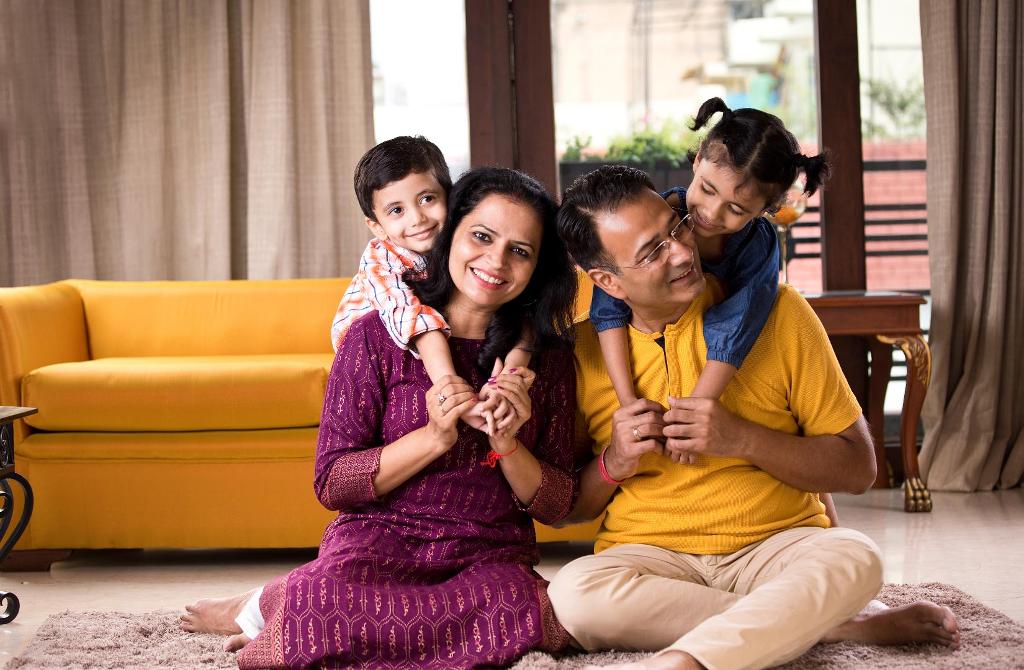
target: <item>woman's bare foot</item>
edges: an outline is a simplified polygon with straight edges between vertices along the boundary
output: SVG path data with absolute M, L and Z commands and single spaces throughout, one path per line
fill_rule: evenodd
M 235 620 L 248 600 L 252 597 L 255 589 L 249 592 L 230 597 L 198 600 L 195 604 L 186 606 L 186 613 L 180 617 L 180 628 L 188 632 L 210 633 L 224 635 L 236 635 L 242 632 Z
M 899 607 L 868 610 L 830 631 L 822 642 L 852 641 L 878 645 L 893 645 L 917 642 L 932 643 L 958 648 L 960 644 L 960 636 L 955 614 L 947 607 L 924 600 Z
M 588 665 L 584 670 L 702 670 L 703 666 L 687 653 L 674 650 L 660 653 L 638 661 L 604 666 L 598 666 Z
M 224 651 L 231 652 L 236 652 L 240 650 L 252 640 L 243 633 L 239 633 L 238 635 L 233 635 L 226 640 L 223 646 Z

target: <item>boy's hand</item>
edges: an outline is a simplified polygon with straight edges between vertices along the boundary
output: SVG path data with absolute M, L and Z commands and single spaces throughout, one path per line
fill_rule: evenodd
M 476 403 L 473 407 L 462 416 L 462 419 L 465 423 L 473 428 L 490 435 L 488 419 L 490 418 L 490 423 L 494 424 L 492 410 L 486 406 L 481 394 L 481 400 Z
M 504 436 L 519 418 L 512 402 L 499 391 L 498 379 L 504 375 L 512 375 L 521 379 L 527 391 L 536 380 L 536 374 L 527 367 L 506 367 L 498 357 L 492 370 L 492 375 L 480 390 L 478 394 L 480 401 L 461 417 L 471 427 L 484 432 L 491 437 Z

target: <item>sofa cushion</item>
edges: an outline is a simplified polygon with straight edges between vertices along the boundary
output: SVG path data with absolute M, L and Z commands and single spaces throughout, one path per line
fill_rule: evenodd
M 80 292 L 84 309 L 91 358 L 162 356 L 195 356 L 328 353 L 332 351 L 330 335 L 331 322 L 349 279 L 331 279 L 121 282 L 115 281 L 70 280 L 70 284 Z
M 260 355 L 109 358 L 44 366 L 29 373 L 22 379 L 22 403 L 40 410 L 26 422 L 35 429 L 54 431 L 166 431 L 233 430 L 306 427 L 318 425 L 328 374 L 334 356 L 330 354 L 276 354 Z

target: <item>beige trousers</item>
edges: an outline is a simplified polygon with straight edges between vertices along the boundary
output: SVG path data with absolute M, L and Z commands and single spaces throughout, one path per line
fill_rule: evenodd
M 598 554 L 574 560 L 561 569 L 550 584 L 549 593 L 558 620 L 585 650 L 684 650 L 710 670 L 736 670 L 776 666 L 801 655 L 837 625 L 851 619 L 877 594 L 882 584 L 881 554 L 872 540 L 853 529 L 794 528 L 728 555 L 689 555 L 640 544 L 619 545 Z

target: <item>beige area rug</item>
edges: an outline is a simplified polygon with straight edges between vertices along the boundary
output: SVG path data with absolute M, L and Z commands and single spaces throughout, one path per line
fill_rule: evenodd
M 220 651 L 223 637 L 184 633 L 177 629 L 177 611 L 160 611 L 140 615 L 115 612 L 65 612 L 48 618 L 23 653 L 8 664 L 7 669 L 123 670 L 162 669 L 168 670 L 225 669 L 235 668 L 234 655 Z M 910 645 L 899 647 L 871 647 L 849 643 L 816 646 L 801 658 L 785 666 L 789 670 L 817 668 L 832 670 L 883 668 L 914 670 L 1024 668 L 1024 627 L 951 586 L 935 583 L 915 585 L 886 585 L 878 598 L 890 605 L 899 605 L 923 598 L 951 607 L 960 621 L 962 648 L 955 652 L 933 645 Z M 557 658 L 534 651 L 514 665 L 514 670 L 563 670 L 643 658 L 646 654 L 613 652 Z

